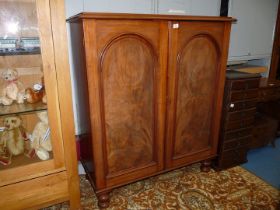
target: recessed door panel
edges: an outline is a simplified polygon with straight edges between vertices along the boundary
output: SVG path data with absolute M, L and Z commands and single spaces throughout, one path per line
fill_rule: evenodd
M 192 38 L 184 47 L 182 51 L 179 55 L 177 74 L 178 79 L 177 86 L 177 96 L 175 129 L 175 142 L 174 155 L 178 156 L 199 151 L 211 146 L 209 140 L 211 128 L 211 123 L 213 111 L 213 101 L 215 88 L 218 63 L 218 52 L 212 39 L 207 35 L 200 35 Z
M 119 172 L 119 171 L 151 163 L 153 160 L 153 142 L 156 134 L 154 131 L 154 120 L 155 90 L 154 86 L 156 82 L 154 76 L 156 64 L 156 56 L 152 48 L 147 41 L 141 37 L 136 35 L 124 35 L 113 40 L 104 53 L 101 68 L 101 73 L 103 85 L 104 115 L 106 145 L 108 164 L 108 174 Z

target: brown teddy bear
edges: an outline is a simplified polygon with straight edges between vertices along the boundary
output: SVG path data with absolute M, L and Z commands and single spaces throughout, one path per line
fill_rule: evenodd
M 10 116 L 12 117 L 8 117 L 4 118 L 4 125 L 5 129 L 2 133 L 1 138 L 1 150 L 2 156 L 1 154 L 1 159 L 7 159 L 8 156 L 10 160 L 12 156 L 16 156 L 24 153 L 25 146 L 26 134 L 23 127 L 22 126 L 22 122 L 21 118 L 14 116 Z M 7 164 L 10 164 L 10 161 L 8 161 Z
M 4 129 L 1 133 L 0 144 L 0 163 L 7 165 L 11 163 L 11 160 L 12 156 L 15 156 L 23 154 L 28 157 L 32 158 L 35 154 L 35 150 L 31 147 L 30 141 L 28 137 L 24 127 L 22 125 L 22 121 L 20 117 L 14 116 L 10 116 L 12 117 L 8 117 L 4 118 Z
M 27 88 L 25 92 L 26 97 L 26 101 L 29 103 L 36 103 L 43 100 L 44 95 L 44 91 L 42 90 L 38 90 L 38 91 L 31 88 Z
M 33 88 L 28 88 L 25 90 L 25 94 L 26 100 L 28 103 L 36 103 L 41 101 L 46 104 L 47 103 L 46 98 L 45 88 L 44 83 L 44 79 L 42 76 L 42 84 L 35 84 Z
M 43 111 L 38 113 L 37 114 L 37 115 L 40 121 L 37 123 L 32 133 L 32 139 L 31 147 L 36 150 L 35 151 L 36 155 L 42 160 L 46 160 L 50 158 L 50 154 L 48 153 L 52 151 L 52 147 L 50 135 L 50 130 L 48 122 L 48 115 L 47 111 Z
M 2 74 L 2 78 L 5 82 L 6 80 L 6 85 L 2 92 L 0 99 L 0 104 L 7 105 L 9 105 L 13 103 L 13 101 L 17 101 L 17 103 L 24 103 L 25 94 L 25 90 L 24 90 L 22 85 L 18 80 L 18 74 L 17 70 L 13 69 L 6 69 Z

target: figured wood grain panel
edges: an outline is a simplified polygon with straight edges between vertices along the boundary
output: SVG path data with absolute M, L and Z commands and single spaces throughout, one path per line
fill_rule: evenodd
M 175 132 L 175 142 L 174 155 L 179 156 L 188 153 L 193 153 L 204 149 L 210 146 L 209 137 L 210 137 L 212 116 L 213 112 L 213 102 L 215 90 L 217 72 L 219 61 L 219 53 L 213 40 L 210 36 L 205 34 L 206 35 L 197 35 L 191 38 L 191 39 L 183 48 L 180 54 L 179 54 L 177 74 L 177 98 Z
M 134 34 L 126 34 L 113 39 L 104 51 L 101 63 L 101 78 L 103 89 L 104 111 L 106 146 L 108 165 L 108 173 L 111 174 L 127 169 L 136 168 L 152 162 L 154 158 L 153 154 L 154 128 L 155 112 L 154 107 L 155 89 L 154 74 L 156 58 L 152 46 L 141 36 Z

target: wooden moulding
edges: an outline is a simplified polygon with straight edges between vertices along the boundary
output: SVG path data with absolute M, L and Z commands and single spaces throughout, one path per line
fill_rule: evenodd
M 134 20 L 171 20 L 180 21 L 184 20 L 193 21 L 221 21 L 226 22 L 224 21 L 234 22 L 237 20 L 235 19 L 230 17 L 226 17 L 206 16 L 195 16 L 175 15 L 166 15 L 146 14 L 138 14 L 118 13 L 81 13 L 79 14 L 74 16 L 67 19 L 67 21 L 72 22 L 74 22 L 80 19 L 113 19 Z

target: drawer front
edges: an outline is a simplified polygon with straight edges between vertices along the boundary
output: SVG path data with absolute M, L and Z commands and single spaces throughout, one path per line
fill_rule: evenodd
M 240 129 L 245 127 L 249 127 L 252 126 L 255 120 L 255 118 L 253 117 L 249 117 L 251 118 L 248 118 L 240 120 L 230 121 L 226 121 L 225 129 L 226 131 Z
M 243 163 L 247 162 L 247 147 L 241 147 L 236 149 L 227 151 L 223 153 L 221 158 L 220 160 L 220 164 L 219 164 L 221 168 L 224 168 L 236 166 Z
M 244 79 L 242 80 L 232 81 L 232 84 L 231 89 L 234 90 L 240 90 L 257 89 L 259 86 L 259 79 Z
M 231 92 L 230 97 L 230 102 L 233 102 L 245 100 L 257 98 L 259 97 L 258 89 L 251 89 L 253 90 L 241 91 L 235 91 Z
M 252 139 L 252 135 L 251 135 L 244 137 L 230 141 L 224 143 L 223 148 L 224 152 L 228 150 L 237 149 L 235 148 L 243 147 L 247 146 L 251 141 Z
M 237 111 L 241 110 L 248 109 L 256 107 L 258 100 L 259 99 L 254 99 L 252 100 L 237 102 L 234 103 L 234 102 L 228 104 L 227 106 L 227 110 L 230 112 Z
M 225 132 L 224 137 L 224 141 L 228 141 L 241 138 L 242 137 L 248 136 L 252 134 L 252 127 L 250 127 L 246 128 L 232 131 L 229 131 Z
M 228 113 L 227 118 L 226 116 L 227 121 L 239 120 L 249 118 L 254 117 L 256 112 L 256 108 L 254 108 L 250 109 L 241 111 Z
M 276 87 L 278 88 L 270 88 L 260 89 L 259 92 L 259 99 L 260 101 L 264 101 L 279 100 L 280 98 L 280 87 Z

